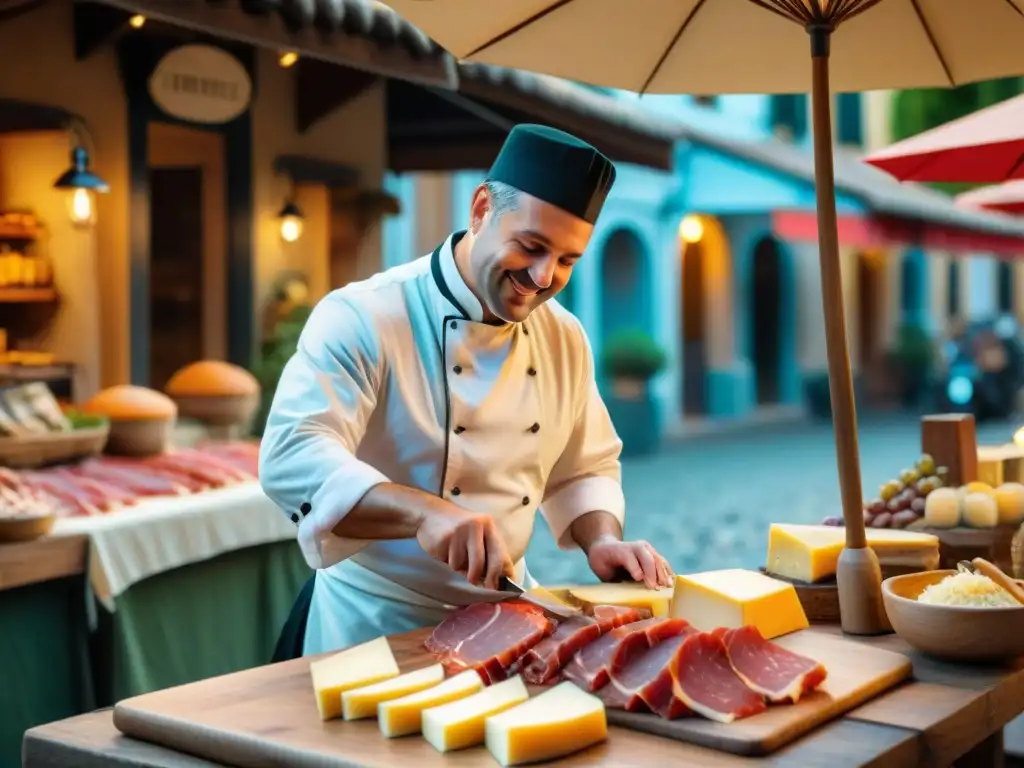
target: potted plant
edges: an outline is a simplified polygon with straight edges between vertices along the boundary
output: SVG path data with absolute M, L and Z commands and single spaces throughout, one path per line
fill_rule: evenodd
M 604 344 L 602 363 L 603 374 L 610 387 L 607 405 L 614 425 L 623 443 L 623 455 L 637 455 L 653 452 L 660 442 L 660 416 L 657 404 L 650 391 L 649 381 L 665 368 L 667 361 L 664 352 L 648 334 L 639 330 L 625 330 L 613 334 Z
M 903 405 L 911 407 L 920 405 L 931 381 L 936 354 L 935 346 L 927 331 L 915 324 L 904 324 L 899 327 L 896 341 L 890 357 L 894 364 L 902 384 Z
M 261 436 L 280 377 L 286 364 L 297 350 L 299 336 L 313 308 L 307 305 L 299 305 L 291 309 L 287 316 L 277 322 L 274 326 L 271 336 L 263 342 L 260 358 L 255 368 L 254 373 L 261 386 L 261 403 L 256 417 L 253 422 L 254 435 Z

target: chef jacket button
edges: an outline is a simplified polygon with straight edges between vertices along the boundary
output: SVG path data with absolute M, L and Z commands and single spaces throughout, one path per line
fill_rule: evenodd
M 454 496 L 459 496 L 461 493 L 461 489 L 457 486 L 452 488 L 451 493 Z
M 530 501 L 529 497 L 525 495 L 522 499 L 522 505 L 525 506 L 529 505 Z
M 308 502 L 303 502 L 300 506 L 299 510 L 302 515 L 305 516 L 309 514 L 311 510 L 311 504 Z
M 535 423 L 530 427 L 530 431 L 535 434 L 540 431 L 540 427 L 539 423 Z
M 460 365 L 456 365 L 453 367 L 453 371 L 456 375 L 461 374 L 462 370 L 462 368 Z
M 450 328 L 454 330 L 457 329 L 457 322 L 453 320 L 453 321 L 450 322 Z
M 454 432 L 455 434 L 459 434 L 463 433 L 465 430 L 464 426 L 459 425 L 454 428 Z
M 531 367 L 527 371 L 529 376 L 536 376 L 537 372 L 535 368 Z
M 529 333 L 528 329 L 527 329 L 524 324 L 523 329 L 523 334 L 528 336 L 529 334 Z
M 291 521 L 295 524 L 298 524 L 300 520 L 299 515 L 295 513 L 292 513 L 290 517 Z

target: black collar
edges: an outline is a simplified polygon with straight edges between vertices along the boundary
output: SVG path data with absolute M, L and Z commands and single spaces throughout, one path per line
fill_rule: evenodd
M 455 297 L 452 293 L 445 280 L 442 272 L 440 260 L 440 253 L 445 243 L 441 243 L 433 252 L 431 258 L 431 272 L 435 283 L 442 296 L 452 304 L 458 311 L 464 319 L 469 319 L 469 314 Z M 451 248 L 453 255 L 456 246 L 467 232 L 464 230 L 453 234 L 451 238 Z

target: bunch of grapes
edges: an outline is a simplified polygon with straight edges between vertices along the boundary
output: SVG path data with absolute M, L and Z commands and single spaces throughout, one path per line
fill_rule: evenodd
M 865 526 L 877 528 L 905 528 L 923 517 L 927 496 L 936 489 L 946 485 L 948 470 L 944 467 L 936 467 L 933 457 L 927 454 L 922 454 L 912 468 L 904 469 L 900 474 L 898 479 L 888 481 L 879 488 L 879 497 L 869 502 L 864 509 Z M 843 526 L 842 517 L 831 517 L 824 520 L 822 524 Z

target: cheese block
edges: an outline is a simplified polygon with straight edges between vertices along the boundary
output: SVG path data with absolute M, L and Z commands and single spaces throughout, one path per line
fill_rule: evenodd
M 767 640 L 808 627 L 809 623 L 793 585 L 756 572 L 739 569 L 729 569 L 676 577 L 674 593 L 670 609 L 670 617 L 685 619 L 701 631 L 710 631 L 720 627 L 737 628 L 749 625 L 755 626 Z
M 465 698 L 480 691 L 483 687 L 482 679 L 476 671 L 468 670 L 429 688 L 393 700 L 382 702 L 378 707 L 377 713 L 379 726 L 383 735 L 390 738 L 419 733 L 422 725 L 422 711 Z
M 528 689 L 519 675 L 490 686 L 466 698 L 440 706 L 424 710 L 422 714 L 422 732 L 424 739 L 442 753 L 480 745 L 484 743 L 485 733 L 485 720 L 529 699 Z
M 654 617 L 666 617 L 673 592 L 671 587 L 658 590 L 650 590 L 644 584 L 636 582 L 628 583 L 609 583 L 565 588 L 570 598 L 585 607 L 597 605 L 612 605 L 648 609 Z
M 403 697 L 434 686 L 442 682 L 445 677 L 442 665 L 437 664 L 370 685 L 342 692 L 342 715 L 345 720 L 355 720 L 376 716 L 379 703 Z
M 835 576 L 839 555 L 845 545 L 845 530 L 841 527 L 809 525 L 771 524 L 766 569 L 768 573 L 793 580 L 812 583 Z M 939 539 L 934 535 L 904 530 L 867 528 L 867 543 L 875 552 L 882 566 L 897 566 L 933 571 L 939 564 Z
M 607 737 L 607 721 L 604 703 L 597 697 L 566 681 L 528 701 L 487 719 L 485 723 L 485 741 L 487 749 L 500 765 L 509 766 L 557 759 L 604 741 Z
M 386 679 L 398 677 L 399 668 L 386 638 L 381 637 L 309 664 L 318 709 L 322 720 L 336 718 L 342 714 L 342 695 L 345 691 L 373 684 Z

